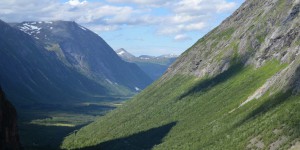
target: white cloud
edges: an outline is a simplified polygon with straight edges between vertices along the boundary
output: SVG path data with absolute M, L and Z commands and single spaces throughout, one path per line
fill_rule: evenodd
M 209 28 L 209 24 L 210 25 L 216 20 L 218 15 L 222 13 L 225 13 L 229 11 L 233 11 L 238 5 L 234 2 L 228 2 L 225 0 L 176 0 L 176 1 L 167 5 L 166 7 L 173 15 L 168 16 L 164 16 L 160 25 L 157 32 L 158 34 L 167 35 L 178 34 L 182 34 L 187 32 L 198 31 L 204 30 L 205 28 Z
M 140 4 L 144 5 L 147 4 L 149 5 L 150 3 L 150 6 L 156 6 L 168 3 L 166 0 L 106 0 L 106 1 L 114 3 L 131 3 Z
M 103 30 L 104 31 L 108 31 L 112 30 L 119 29 L 121 24 L 125 24 L 133 18 L 134 11 L 133 8 L 126 6 L 115 6 L 102 3 L 98 2 L 89 2 L 86 0 L 70 0 L 62 4 L 59 0 L 6 0 L 1 2 L 0 9 L 0 19 L 1 19 L 7 22 L 37 21 L 65 20 L 70 21 L 75 21 L 86 26 L 98 24 L 97 31 Z
M 191 40 L 191 39 L 188 35 L 184 34 L 178 34 L 180 35 L 176 35 L 174 38 L 175 41 L 182 41 Z
M 226 3 L 228 2 L 223 1 L 216 6 L 218 12 L 222 12 L 227 11 L 234 9 L 237 5 L 236 3 L 232 2 Z
M 121 28 L 117 25 L 106 25 L 94 24 L 90 25 L 92 24 L 90 24 L 86 25 L 87 28 L 97 33 L 99 33 L 105 31 L 112 31 L 120 29 Z
M 70 0 L 67 2 L 66 3 L 70 5 L 75 6 L 83 5 L 87 3 L 87 1 L 85 0 L 81 2 L 80 0 Z
M 213 16 L 215 16 L 219 13 L 231 11 L 236 7 L 236 3 L 225 0 L 174 0 L 170 1 L 162 0 L 108 0 L 100 2 L 87 0 L 69 0 L 63 3 L 59 0 L 1 0 L 0 11 L 0 19 L 1 19 L 7 22 L 35 21 L 68 20 L 75 21 L 85 26 L 91 27 L 94 31 L 108 31 L 120 29 L 125 25 L 136 26 L 142 25 L 145 26 L 152 26 L 157 29 L 157 33 L 165 35 L 166 34 L 177 35 L 182 34 L 185 32 L 199 31 L 205 29 L 210 22 L 214 19 Z M 166 12 L 165 13 L 158 15 L 154 13 L 158 7 Z M 135 5 L 126 5 L 129 3 L 137 4 Z
M 184 24 L 180 24 L 173 26 L 170 27 L 170 26 L 163 27 L 159 29 L 158 33 L 162 35 L 167 35 L 174 34 L 183 33 L 191 31 L 198 31 L 204 29 L 206 26 L 204 22 L 200 22 L 198 23 L 192 23 Z
M 222 12 L 228 11 L 231 10 L 236 7 L 236 3 L 232 2 L 228 2 L 225 0 L 180 0 L 179 2 L 174 4 L 174 12 L 181 13 L 190 13 L 188 14 L 195 13 L 214 13 L 215 11 Z
M 205 27 L 205 23 L 204 22 L 201 22 L 197 23 L 192 23 L 185 26 L 185 30 L 189 31 L 196 30 L 201 30 Z

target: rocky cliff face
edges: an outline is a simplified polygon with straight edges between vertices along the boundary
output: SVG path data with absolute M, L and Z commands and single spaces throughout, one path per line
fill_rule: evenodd
M 15 109 L 10 102 L 8 102 L 5 98 L 5 96 L 0 86 L 0 141 L 0 149 L 5 150 L 17 150 L 21 149 L 18 132 L 17 125 L 17 114 Z
M 300 59 L 299 55 L 300 51 L 300 28 L 299 24 L 300 20 L 299 14 L 300 10 L 300 4 L 298 0 L 268 0 L 264 1 L 258 0 L 248 0 L 231 16 L 221 23 L 222 24 L 210 32 L 184 53 L 170 68 L 167 74 L 164 75 L 164 79 L 168 79 L 177 74 L 192 75 L 200 78 L 205 77 L 213 77 L 227 70 L 233 64 L 237 62 L 241 63 L 245 66 L 253 65 L 258 68 L 262 66 L 267 62 L 271 60 L 277 60 L 283 63 L 289 64 L 288 69 L 283 70 L 280 75 L 272 78 L 272 80 L 276 80 L 273 84 L 280 82 L 286 86 L 281 85 L 279 89 L 281 90 L 288 87 L 294 87 L 290 85 L 295 79 L 290 78 L 290 76 L 296 76 L 296 70 L 300 67 L 299 63 Z

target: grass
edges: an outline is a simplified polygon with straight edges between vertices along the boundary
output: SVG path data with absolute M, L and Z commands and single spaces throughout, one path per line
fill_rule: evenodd
M 188 76 L 176 76 L 162 85 L 158 81 L 140 94 L 124 104 L 123 106 L 102 117 L 95 122 L 79 130 L 76 134 L 72 134 L 65 138 L 62 147 L 68 149 L 92 147 L 101 147 L 105 143 L 112 143 L 117 139 L 137 135 L 156 127 L 162 126 L 169 123 L 177 122 L 165 135 L 159 144 L 152 145 L 154 149 L 245 149 L 250 143 L 251 139 L 258 137 L 264 144 L 266 149 L 272 143 L 276 141 L 283 136 L 288 137 L 288 141 L 280 145 L 282 147 L 287 147 L 294 142 L 295 138 L 299 137 L 298 133 L 294 134 L 300 127 L 297 116 L 300 112 L 295 104 L 299 98 L 298 96 L 286 97 L 281 94 L 270 96 L 266 95 L 258 100 L 254 100 L 239 108 L 239 105 L 243 102 L 260 87 L 266 82 L 266 80 L 287 66 L 281 65 L 276 61 L 270 61 L 260 68 L 256 69 L 250 66 L 246 67 L 242 67 L 238 64 L 233 66 L 229 71 L 213 78 L 205 79 L 199 79 Z M 276 129 L 283 131 L 275 135 L 273 132 Z M 293 118 L 288 117 L 286 113 L 294 113 Z M 229 113 L 232 109 L 237 109 L 231 113 Z M 128 143 L 135 145 L 135 143 Z
M 67 113 L 62 113 L 56 112 L 58 113 L 54 113 L 47 115 L 51 118 L 48 118 L 32 120 L 30 123 L 31 124 L 46 126 L 60 126 L 73 127 L 86 124 L 91 122 L 95 120 L 97 117 L 98 116 L 94 116 L 85 114 Z M 99 116 L 101 113 L 102 112 L 99 112 Z

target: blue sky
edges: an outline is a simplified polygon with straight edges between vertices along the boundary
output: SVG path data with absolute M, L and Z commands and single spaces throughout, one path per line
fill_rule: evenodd
M 41 21 L 64 20 L 74 21 L 90 29 L 101 36 L 113 49 L 124 48 L 135 55 L 140 55 L 144 54 L 157 56 L 164 54 L 180 54 L 194 44 L 200 38 L 219 24 L 242 4 L 244 0 L 153 0 L 1 0 L 0 5 L 0 19 L 9 22 L 34 21 Z

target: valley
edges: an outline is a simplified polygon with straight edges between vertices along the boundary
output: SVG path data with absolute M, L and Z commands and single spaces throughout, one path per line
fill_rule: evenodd
M 167 70 L 172 63 L 176 60 L 178 56 L 173 54 L 167 54 L 159 56 L 154 57 L 156 56 L 142 55 L 137 57 L 125 50 L 126 49 L 121 48 L 121 49 L 116 50 L 116 52 L 120 58 L 121 58 L 125 61 L 129 62 L 134 63 L 138 66 L 154 81 L 160 78 Z
M 121 60 L 108 44 L 99 36 L 93 32 L 71 21 L 37 21 L 8 24 L 0 20 L 0 53 L 0 83 L 7 97 L 16 108 L 18 115 L 18 123 L 21 145 L 26 149 L 59 149 L 64 137 L 74 132 L 84 126 L 94 121 L 108 112 L 122 105 L 124 101 L 130 98 L 151 83 L 152 81 L 138 66 Z
M 218 150 L 292 150 L 299 149 L 300 137 L 300 0 L 251 0 L 241 1 L 240 7 L 236 9 L 237 3 L 231 0 L 209 1 L 204 0 L 200 1 L 181 0 L 169 2 L 157 1 L 102 1 L 98 3 L 90 1 L 72 0 L 65 2 L 57 2 L 57 8 L 76 16 L 72 13 L 84 8 L 84 12 L 102 13 L 97 16 L 90 15 L 83 17 L 75 17 L 79 21 L 88 25 L 93 31 L 73 21 L 25 21 L 17 23 L 7 23 L 0 20 L 0 105 L 0 127 L 1 147 L 5 149 L 16 146 L 16 150 L 21 149 L 20 145 L 29 150 L 54 150 L 58 149 L 77 150 Z M 177 49 L 178 43 L 185 44 L 195 36 L 199 39 L 179 56 L 163 52 L 172 52 L 164 49 Z M 206 26 L 214 20 L 212 14 L 224 19 L 218 26 Z M 100 37 L 100 33 L 108 38 L 114 45 L 114 49 Z M 229 8 L 236 10 L 229 17 L 223 18 Z M 158 18 L 153 19 L 146 13 L 154 11 Z M 137 55 L 139 50 L 155 55 Z M 137 54 L 132 54 L 123 48 L 113 51 L 117 47 L 124 47 Z M 202 35 L 202 29 L 211 30 Z M 104 5 L 101 10 L 95 7 Z M 110 14 L 112 11 L 122 15 Z M 134 19 L 133 14 L 139 14 Z M 147 8 L 143 12 L 140 8 Z M 155 37 L 150 36 L 150 31 Z
M 19 115 L 19 127 L 20 137 L 22 145 L 25 149 L 44 149 L 48 150 L 59 149 L 62 141 L 64 137 L 72 133 L 76 133 L 80 128 L 94 121 L 108 112 L 122 105 L 128 97 L 121 98 L 120 96 L 115 98 L 98 101 L 81 103 L 69 105 L 39 105 L 20 108 L 18 109 Z

